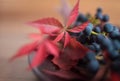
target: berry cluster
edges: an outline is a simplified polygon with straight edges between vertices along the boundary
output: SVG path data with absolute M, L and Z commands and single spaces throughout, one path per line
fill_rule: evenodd
M 82 23 L 89 21 L 90 21 L 90 22 L 86 28 L 85 29 L 85 30 L 79 33 L 71 33 L 72 36 L 76 37 L 79 42 L 83 44 L 91 50 L 91 51 L 86 54 L 85 58 L 83 58 L 84 61 L 82 62 L 86 63 L 86 67 L 90 72 L 95 73 L 99 70 L 101 64 L 103 65 L 108 63 L 106 62 L 110 62 L 111 70 L 115 71 L 120 72 L 120 42 L 120 29 L 112 24 L 110 22 L 109 24 L 109 19 L 110 19 L 108 15 L 105 14 L 104 16 L 103 11 L 101 8 L 98 8 L 96 11 L 96 13 L 94 17 L 93 18 L 90 14 L 84 15 L 80 13 L 74 25 L 76 26 L 81 24 Z M 107 58 L 108 58 L 107 60 L 104 56 L 104 52 L 106 51 L 107 53 Z
M 111 81 L 120 81 L 120 53 L 120 29 L 117 27 L 109 23 L 109 17 L 108 15 L 104 15 L 102 9 L 98 8 L 96 13 L 94 17 L 91 16 L 91 14 L 86 14 L 86 15 L 79 13 L 79 1 L 81 0 L 78 0 L 78 1 L 71 12 L 65 24 L 63 25 L 60 21 L 55 18 L 52 17 L 44 18 L 34 21 L 27 23 L 32 26 L 33 26 L 42 32 L 38 33 L 33 33 L 28 36 L 33 39 L 34 39 L 34 42 L 25 45 L 10 59 L 13 60 L 18 57 L 26 55 L 33 55 L 31 54 L 34 50 L 34 57 L 32 60 L 28 69 L 32 69 L 36 68 L 43 67 L 42 64 L 44 64 L 47 60 L 49 61 L 45 67 L 48 67 L 49 63 L 51 68 L 55 67 L 54 71 L 49 68 L 50 69 L 45 69 L 46 68 L 41 69 L 41 70 L 47 74 L 56 75 L 54 76 L 60 77 L 64 79 L 69 79 L 70 81 L 73 79 L 83 80 L 86 81 L 86 79 L 93 79 L 93 80 L 90 81 L 102 81 L 100 80 L 94 80 L 95 77 L 96 79 L 96 76 L 94 77 L 94 74 L 99 73 L 100 69 L 101 71 L 101 66 L 106 66 L 110 67 L 106 70 L 108 71 L 109 69 L 111 76 Z M 50 57 L 51 58 L 52 55 L 52 59 L 47 59 Z M 106 71 L 104 72 L 104 71 L 102 72 L 107 73 Z M 107 74 L 103 74 L 103 76 L 105 75 Z M 93 75 L 92 77 L 91 74 L 93 74 Z

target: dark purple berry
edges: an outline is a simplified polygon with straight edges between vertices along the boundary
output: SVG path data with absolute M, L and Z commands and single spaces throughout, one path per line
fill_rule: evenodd
M 94 61 L 90 61 L 87 65 L 89 71 L 93 73 L 95 73 L 99 70 L 100 66 L 99 62 L 96 60 L 92 60 Z
M 95 16 L 96 19 L 98 19 L 102 20 L 103 18 L 103 17 L 102 13 L 98 12 L 97 12 Z
M 108 33 L 112 32 L 114 28 L 112 24 L 108 23 L 106 25 L 105 23 L 103 30 Z
M 100 8 L 97 8 L 97 12 L 102 13 L 102 8 L 98 7 Z
M 91 51 L 90 51 L 86 53 L 86 56 L 85 56 L 88 61 L 96 60 L 95 55 L 95 53 Z
M 102 21 L 104 22 L 108 22 L 110 18 L 109 17 L 108 15 L 103 15 Z
M 96 27 L 92 30 L 98 33 L 101 33 L 101 31 L 100 27 Z

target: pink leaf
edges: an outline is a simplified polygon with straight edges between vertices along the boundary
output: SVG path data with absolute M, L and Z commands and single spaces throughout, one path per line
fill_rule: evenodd
M 29 54 L 32 50 L 33 52 L 36 47 L 37 47 L 38 43 L 39 42 L 33 42 L 35 43 L 28 44 L 22 47 L 17 53 L 18 54 L 16 54 L 10 59 L 11 61 L 18 57 Z
M 29 37 L 37 41 L 39 40 L 39 41 L 43 39 L 43 35 L 41 35 L 43 34 L 33 33 L 29 35 Z
M 85 53 L 89 51 L 89 49 L 80 43 L 78 45 L 83 52 Z
M 72 11 L 69 16 L 68 21 L 66 25 L 66 27 L 69 27 L 76 19 L 78 15 L 79 7 L 79 0 L 78 1 Z
M 67 33 L 69 32 L 65 32 L 65 36 L 64 45 L 64 49 L 70 42 L 70 38 L 71 38 L 69 34 Z
M 37 23 L 33 25 L 35 26 L 39 29 L 40 29 L 41 32 L 47 34 L 58 33 L 61 29 L 59 27 L 51 25 L 44 24 L 40 24 Z
M 49 25 L 56 26 L 62 28 L 63 26 L 62 25 L 57 19 L 53 18 L 44 18 L 39 20 L 38 20 L 28 23 L 29 24 L 33 26 L 37 24 L 40 25 L 40 24 Z
M 73 63 L 73 61 L 71 59 L 70 56 L 72 56 L 75 55 L 73 53 L 71 54 L 72 49 L 66 50 L 64 52 L 61 52 L 60 56 L 58 58 L 53 58 L 52 61 L 55 65 L 57 65 L 60 69 L 65 70 L 67 71 L 70 70 L 72 67 L 74 67 L 76 64 Z M 71 55 L 70 54 L 71 54 Z M 66 59 L 67 58 L 67 59 Z M 76 63 L 77 63 L 77 62 Z
M 70 40 L 70 44 L 73 45 L 71 46 L 75 48 L 79 48 L 84 52 L 90 51 L 89 50 L 89 49 L 83 45 L 74 38 L 73 38 Z M 73 44 L 73 42 L 74 42 L 74 43 Z
M 71 38 L 70 43 L 71 46 L 73 50 L 70 52 L 68 53 L 72 53 L 73 51 L 74 55 L 73 57 L 72 55 L 72 59 L 76 59 L 77 58 L 82 59 L 86 54 L 89 50 L 88 48 L 83 45 L 74 38 Z
M 111 72 L 111 81 L 120 81 L 120 74 L 113 72 Z
M 64 32 L 60 33 L 55 39 L 54 42 L 58 42 L 59 41 L 63 38 L 64 34 Z
M 68 30 L 68 31 L 76 33 L 78 33 L 82 31 L 87 27 L 88 23 L 87 21 L 86 23 L 84 23 L 81 25 Z
M 53 56 L 58 57 L 59 55 L 59 50 L 57 46 L 58 45 L 54 45 L 56 44 L 51 41 L 48 41 L 45 43 L 47 48 L 46 48 L 50 54 L 55 55 Z
M 37 66 L 42 64 L 48 55 L 46 51 L 45 45 L 43 44 L 42 43 L 38 49 L 37 53 L 35 55 L 30 67 L 27 69 L 31 69 Z

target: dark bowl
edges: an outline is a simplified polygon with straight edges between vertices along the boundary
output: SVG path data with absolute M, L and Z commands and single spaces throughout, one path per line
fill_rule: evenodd
M 87 73 L 86 72 L 87 76 L 83 78 L 85 79 L 67 79 L 63 78 L 53 75 L 48 74 L 44 72 L 44 70 L 55 71 L 57 71 L 58 70 L 56 66 L 50 61 L 51 59 L 51 57 L 48 57 L 44 62 L 43 64 L 37 67 L 32 69 L 33 73 L 36 75 L 39 80 L 44 81 L 106 81 L 108 72 L 108 68 L 107 70 L 108 66 L 101 66 L 100 70 L 94 75 L 91 77 L 88 76 L 92 73 Z M 35 51 L 33 52 L 32 53 L 28 55 L 28 60 L 30 66 L 35 53 Z M 82 76 L 81 74 L 80 76 Z

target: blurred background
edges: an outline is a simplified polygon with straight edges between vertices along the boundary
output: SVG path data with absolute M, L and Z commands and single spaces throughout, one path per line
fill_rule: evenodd
M 31 21 L 44 17 L 53 17 L 58 18 L 61 22 L 62 20 L 62 19 L 59 13 L 57 12 L 59 7 L 61 6 L 60 1 L 61 0 L 0 0 L 0 81 L 32 81 L 36 79 L 33 74 L 29 71 L 25 71 L 27 70 L 25 69 L 28 65 L 27 61 L 27 57 L 19 59 L 11 63 L 8 62 L 9 58 L 13 55 L 14 55 L 17 50 L 24 44 L 30 42 L 30 41 L 27 36 L 28 34 L 33 32 L 37 32 L 37 30 L 29 26 L 25 25 L 26 22 Z M 92 14 L 94 14 L 97 7 L 101 7 L 104 9 L 104 13 L 110 15 L 111 20 L 110 22 L 117 25 L 120 25 L 120 20 L 119 22 L 120 16 L 120 0 L 80 0 L 80 12 L 85 13 L 89 12 Z M 70 3 L 71 7 L 76 3 L 76 0 L 65 0 L 68 1 Z

